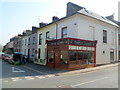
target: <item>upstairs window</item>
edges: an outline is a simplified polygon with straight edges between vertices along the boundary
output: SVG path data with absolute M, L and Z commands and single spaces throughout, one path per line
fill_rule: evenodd
M 67 36 L 67 27 L 63 27 L 65 28 L 62 28 L 62 32 L 61 36 L 62 38 L 66 38 Z
M 50 31 L 46 32 L 46 39 L 49 39 L 50 37 L 50 32 L 48 32 Z
M 27 39 L 25 39 L 25 47 L 27 44 Z
M 33 44 L 35 44 L 35 37 L 33 37 Z
M 42 34 L 39 34 L 39 45 L 43 44 L 42 43 Z
M 107 43 L 107 31 L 105 30 L 103 30 L 103 43 Z
M 120 46 L 120 33 L 118 36 L 118 43 Z
M 28 40 L 28 45 L 30 45 L 30 37 Z

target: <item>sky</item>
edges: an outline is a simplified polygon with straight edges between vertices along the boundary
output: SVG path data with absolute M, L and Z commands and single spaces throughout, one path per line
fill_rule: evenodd
M 52 21 L 52 17 L 54 16 L 58 16 L 60 18 L 64 17 L 66 14 L 66 4 L 69 2 L 71 2 L 83 7 L 87 8 L 86 9 L 94 12 L 101 15 L 102 16 L 108 16 L 113 14 L 114 12 L 115 16 L 115 20 L 119 19 L 118 18 L 118 3 L 120 0 L 0 0 L 0 44 L 4 45 L 8 42 L 10 38 L 15 36 L 19 34 L 23 34 L 21 33 L 26 30 L 31 30 L 33 25 L 34 26 L 39 27 L 39 23 L 42 22 L 49 23 Z

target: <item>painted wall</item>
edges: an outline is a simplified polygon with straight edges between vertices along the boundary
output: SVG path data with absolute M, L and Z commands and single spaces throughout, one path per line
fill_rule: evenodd
M 22 39 L 22 51 L 23 55 L 26 55 L 27 57 L 28 53 L 28 36 L 24 36 Z M 25 43 L 25 39 L 26 41 L 26 46 Z
M 30 42 L 28 46 L 28 49 L 30 49 L 30 57 L 29 57 L 32 62 L 35 58 L 36 57 L 36 53 L 35 53 L 37 49 L 37 33 L 35 33 L 30 35 L 29 34 L 28 39 L 30 38 Z M 33 39 L 34 37 L 34 41 Z M 34 51 L 33 52 L 33 50 L 34 50 Z
M 35 63 L 45 65 L 46 63 L 46 49 L 45 51 L 46 45 L 46 32 L 50 31 L 48 32 L 50 32 L 50 37 L 51 39 L 55 39 L 56 37 L 56 24 L 52 24 L 50 25 L 49 25 L 38 30 L 37 35 L 38 39 L 37 46 L 37 51 L 38 51 L 40 47 L 41 50 L 40 59 L 38 57 L 38 52 L 37 54 L 37 59 L 39 60 L 35 61 Z M 39 34 L 42 34 L 42 43 L 40 46 L 39 43 Z

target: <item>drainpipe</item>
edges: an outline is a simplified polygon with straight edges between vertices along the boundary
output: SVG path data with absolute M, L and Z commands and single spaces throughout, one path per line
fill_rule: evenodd
M 118 36 L 117 29 L 115 29 L 115 38 L 116 36 L 115 41 L 115 51 L 116 55 L 115 59 L 117 60 L 114 61 L 118 61 L 118 41 L 117 43 L 118 39 L 117 41 Z
M 57 38 L 58 35 L 57 34 L 58 29 L 58 25 L 55 21 L 56 27 L 56 40 Z

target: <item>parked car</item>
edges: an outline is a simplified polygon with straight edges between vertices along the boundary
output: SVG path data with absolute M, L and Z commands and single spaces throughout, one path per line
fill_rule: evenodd
M 12 64 L 19 65 L 17 64 L 22 64 L 21 57 L 22 59 L 22 53 L 20 52 L 14 52 L 13 54 L 13 58 L 11 60 L 10 58 L 8 62 Z
M 2 52 L 0 52 L 0 59 L 2 59 L 3 54 L 6 54 Z
M 8 60 L 12 58 L 12 56 L 7 54 L 3 54 L 2 57 L 2 59 L 8 62 Z

